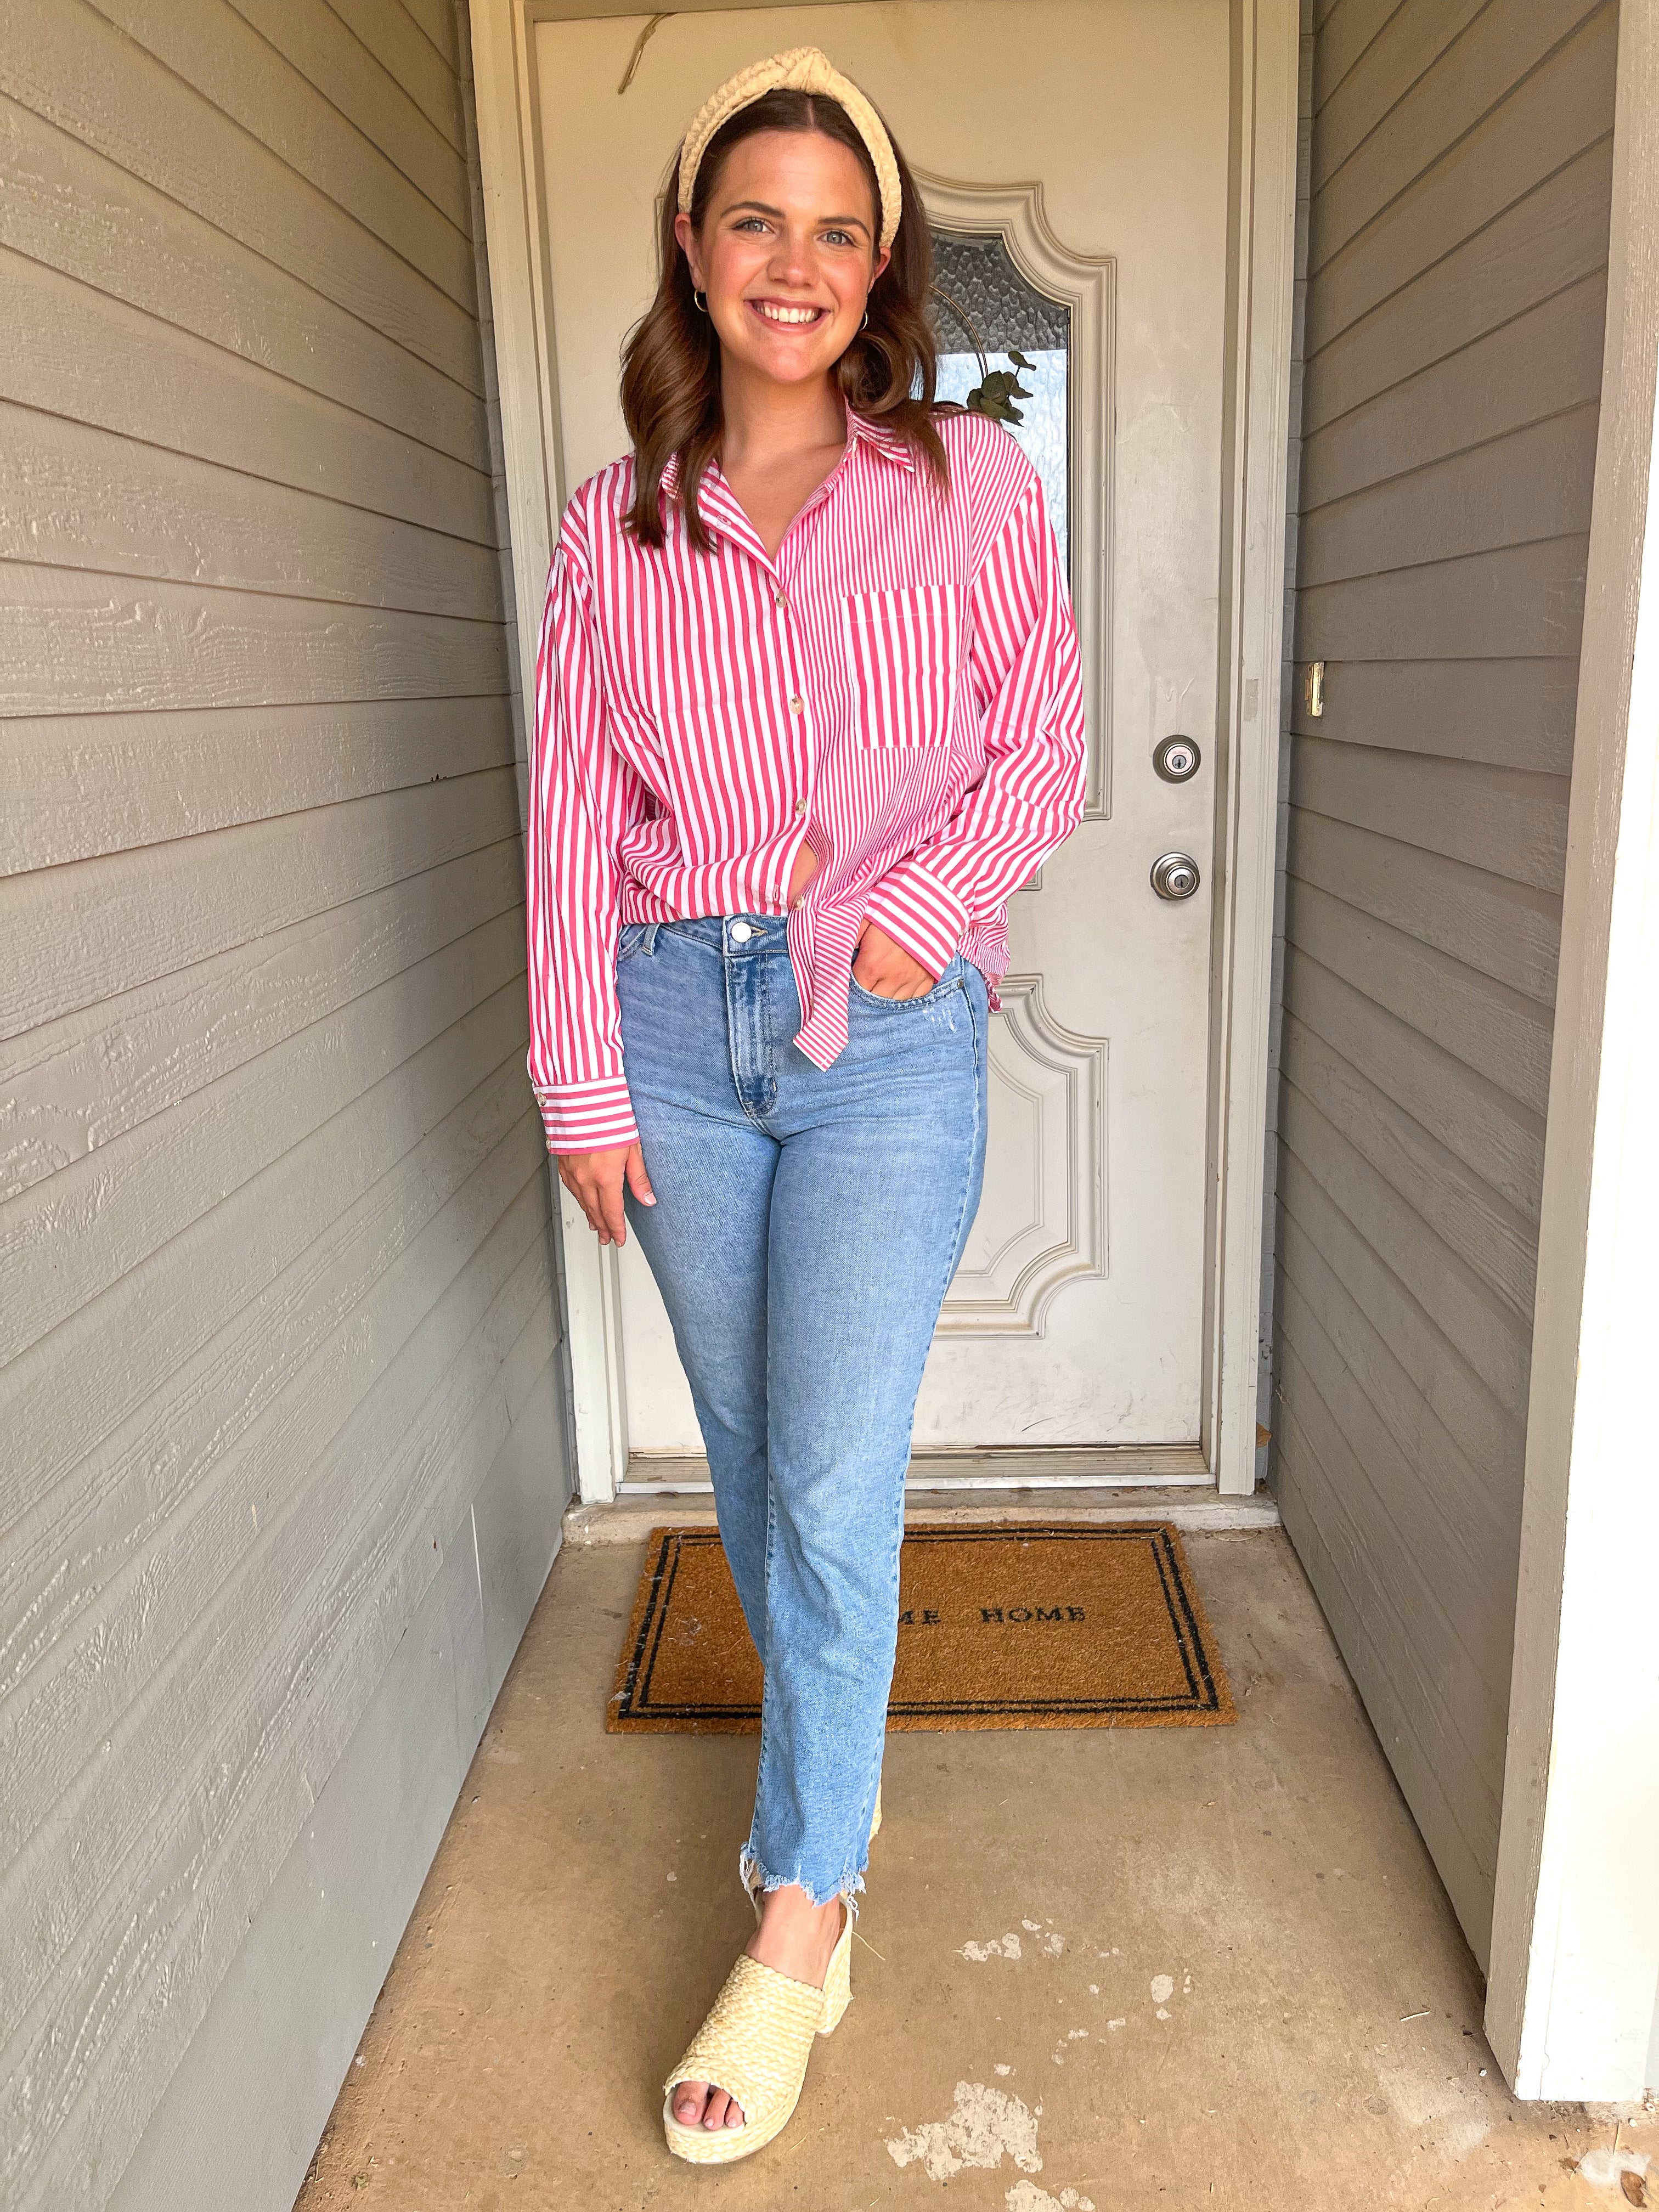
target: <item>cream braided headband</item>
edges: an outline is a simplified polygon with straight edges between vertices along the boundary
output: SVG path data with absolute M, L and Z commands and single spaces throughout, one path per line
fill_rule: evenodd
M 684 214 L 690 211 L 697 170 L 709 142 L 732 115 L 776 88 L 792 89 L 832 98 L 844 109 L 869 151 L 878 184 L 882 213 L 879 247 L 885 250 L 896 233 L 902 210 L 902 190 L 892 145 L 873 106 L 856 86 L 836 69 L 821 50 L 811 46 L 788 50 L 750 65 L 720 87 L 702 106 L 686 134 L 680 154 L 678 208 Z

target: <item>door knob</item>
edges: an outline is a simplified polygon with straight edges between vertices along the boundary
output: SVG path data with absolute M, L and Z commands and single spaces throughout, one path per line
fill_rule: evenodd
M 1189 855 L 1171 851 L 1162 855 L 1152 865 L 1150 880 L 1157 896 L 1167 901 L 1179 901 L 1191 897 L 1200 886 L 1200 876 L 1197 864 Z

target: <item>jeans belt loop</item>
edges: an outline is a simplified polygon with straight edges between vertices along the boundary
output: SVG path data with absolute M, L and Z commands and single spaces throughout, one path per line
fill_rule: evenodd
M 646 923 L 641 949 L 647 956 L 654 953 L 657 934 L 659 926 L 659 921 L 653 920 Z

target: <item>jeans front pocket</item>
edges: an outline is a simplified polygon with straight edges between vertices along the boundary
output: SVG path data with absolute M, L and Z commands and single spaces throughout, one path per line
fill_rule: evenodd
M 960 952 L 953 954 L 941 975 L 928 992 L 902 1000 L 870 991 L 849 971 L 848 979 L 852 993 L 859 1001 L 894 1014 L 925 1009 L 938 1003 L 963 985 L 963 957 Z
M 912 748 L 948 744 L 953 724 L 960 629 L 959 592 L 950 585 L 921 585 L 849 594 L 842 604 L 842 628 L 851 691 L 853 726 L 863 744 L 873 748 Z

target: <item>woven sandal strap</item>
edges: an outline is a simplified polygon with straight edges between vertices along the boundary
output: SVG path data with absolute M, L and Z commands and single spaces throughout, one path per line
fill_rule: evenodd
M 757 2120 L 779 2100 L 797 2094 L 823 2010 L 823 1991 L 780 1974 L 745 1954 L 739 1956 L 682 2060 L 665 2083 L 665 2096 L 686 2080 L 712 2083 L 736 2100 L 748 2120 Z

